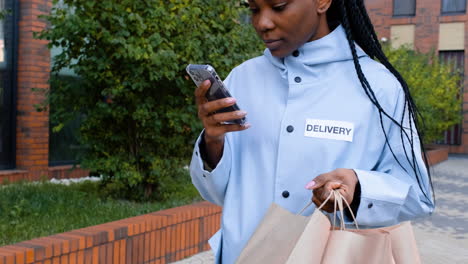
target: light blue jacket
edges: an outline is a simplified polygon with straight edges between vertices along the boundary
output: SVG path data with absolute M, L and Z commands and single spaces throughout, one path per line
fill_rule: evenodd
M 209 241 L 218 263 L 233 264 L 273 201 L 296 214 L 311 198 L 312 193 L 303 186 L 320 174 L 339 168 L 347 168 L 356 170 L 361 186 L 361 200 L 356 219 L 361 226 L 387 226 L 432 213 L 434 206 L 432 200 L 424 197 L 404 153 L 398 127 L 384 117 L 384 126 L 393 150 L 405 169 L 398 165 L 385 143 L 378 112 L 365 93 L 357 76 L 343 28 L 339 27 L 327 36 L 302 46 L 297 57 L 291 55 L 282 59 L 273 57 L 267 49 L 262 56 L 246 61 L 231 72 L 225 83 L 242 109 L 248 112 L 247 118 L 252 127 L 245 131 L 226 134 L 222 159 L 211 172 L 204 169 L 199 149 L 200 137 L 196 142 L 190 169 L 193 183 L 205 199 L 223 207 L 221 230 Z M 357 46 L 361 66 L 382 107 L 397 120 L 401 120 L 404 103 L 404 93 L 395 77 L 383 66 L 370 58 Z M 431 194 L 425 167 L 421 157 L 418 139 L 414 144 L 418 165 L 423 177 L 422 186 Z M 304 215 L 310 215 L 315 208 L 309 208 Z M 411 158 L 409 143 L 405 147 Z

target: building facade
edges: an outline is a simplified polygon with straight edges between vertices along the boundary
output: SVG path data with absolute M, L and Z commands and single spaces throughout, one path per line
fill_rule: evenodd
M 5 181 L 30 180 L 36 180 L 47 178 L 77 177 L 86 175 L 87 171 L 77 170 L 71 170 L 72 165 L 64 165 L 50 159 L 49 115 L 48 111 L 38 112 L 35 106 L 44 101 L 44 91 L 49 89 L 50 66 L 51 56 L 47 46 L 47 41 L 35 39 L 33 33 L 45 29 L 47 22 L 37 16 L 48 14 L 52 6 L 52 0 L 0 0 L 0 10 L 5 16 L 0 23 L 0 116 L 0 184 Z
M 456 65 L 463 74 L 463 84 L 460 88 L 460 94 L 463 102 L 462 109 L 463 121 L 445 133 L 445 139 L 440 143 L 449 147 L 450 153 L 461 153 L 468 154 L 468 82 L 467 78 L 468 68 L 468 62 L 464 52 L 468 47 L 468 38 L 467 29 L 468 17 L 466 7 L 466 0 L 365 0 L 366 7 L 379 37 L 391 41 L 392 46 L 409 45 L 422 53 L 436 51 L 442 60 L 449 60 L 454 61 Z

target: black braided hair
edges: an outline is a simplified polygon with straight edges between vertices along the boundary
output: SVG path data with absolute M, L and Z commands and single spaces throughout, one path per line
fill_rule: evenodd
M 422 185 L 421 172 L 416 161 L 417 160 L 414 149 L 414 144 L 415 136 L 413 131 L 417 131 L 417 135 L 420 139 L 419 143 L 424 155 L 424 159 L 429 178 L 429 182 L 434 196 L 431 174 L 428 165 L 425 148 L 422 143 L 423 136 L 419 129 L 419 121 L 421 116 L 417 108 L 411 95 L 407 84 L 398 71 L 391 65 L 383 51 L 365 7 L 364 0 L 332 0 L 332 4 L 327 12 L 327 19 L 330 28 L 334 28 L 341 24 L 345 31 L 350 49 L 352 53 L 355 69 L 364 91 L 370 100 L 379 112 L 380 124 L 384 134 L 386 142 L 394 158 L 401 167 L 408 173 L 396 156 L 389 142 L 387 132 L 385 131 L 383 118 L 387 118 L 400 128 L 400 135 L 404 152 L 414 174 L 417 182 L 423 194 L 430 201 L 429 195 Z M 355 42 L 373 59 L 377 59 L 397 78 L 403 89 L 405 96 L 405 101 L 401 120 L 396 120 L 383 109 L 362 70 L 356 50 Z M 407 112 L 409 121 L 409 135 L 403 125 L 404 117 Z M 410 145 L 410 154 L 408 155 L 405 143 L 405 139 L 409 141 Z

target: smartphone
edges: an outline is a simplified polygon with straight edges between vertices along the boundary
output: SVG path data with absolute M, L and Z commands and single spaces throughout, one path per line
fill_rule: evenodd
M 192 79 L 198 87 L 206 80 L 210 80 L 211 86 L 207 92 L 206 97 L 208 101 L 218 100 L 223 98 L 232 97 L 213 67 L 209 65 L 201 65 L 189 64 L 186 69 L 187 72 Z M 218 110 L 217 113 L 230 112 L 240 110 L 237 104 Z M 226 124 L 238 124 L 242 125 L 246 123 L 246 118 L 244 117 L 242 118 L 224 122 Z

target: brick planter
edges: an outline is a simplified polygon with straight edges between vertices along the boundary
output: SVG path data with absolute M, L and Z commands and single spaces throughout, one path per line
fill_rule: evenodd
M 0 247 L 0 264 L 111 264 L 170 263 L 209 249 L 208 240 L 220 227 L 221 208 L 207 202 L 203 202 L 195 204 L 179 207 L 99 225 L 23 242 L 9 246 Z
M 428 147 L 427 155 L 428 161 L 430 166 L 433 166 L 448 159 L 449 149 L 449 148 L 441 146 L 433 145 L 429 146 Z

